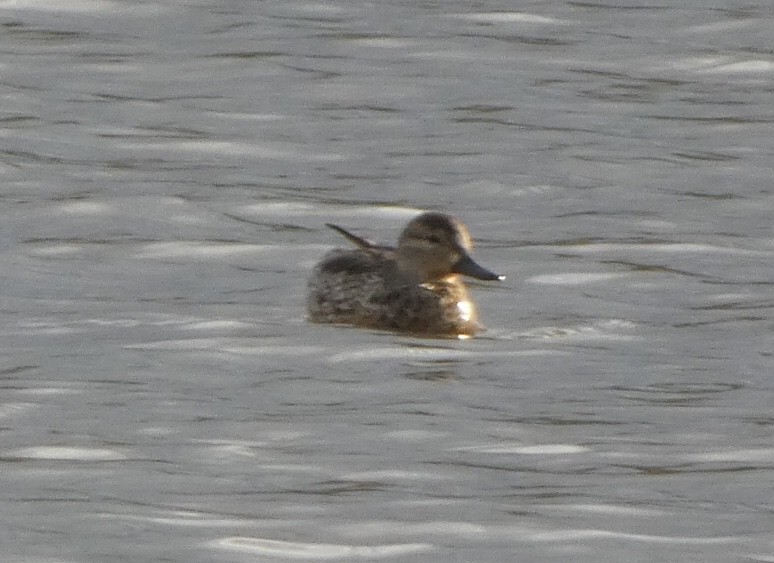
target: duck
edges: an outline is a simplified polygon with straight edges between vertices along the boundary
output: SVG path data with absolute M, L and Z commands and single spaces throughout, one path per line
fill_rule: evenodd
M 472 257 L 473 241 L 466 224 L 454 216 L 438 212 L 424 212 L 412 219 L 399 236 L 397 247 L 379 245 L 358 236 L 335 224 L 325 224 L 354 244 L 355 248 L 330 250 L 314 268 L 308 282 L 306 303 L 309 321 L 316 323 L 333 323 L 403 333 L 423 337 L 470 338 L 485 329 L 478 321 L 475 305 L 461 276 L 488 281 L 502 280 L 506 278 L 479 265 Z

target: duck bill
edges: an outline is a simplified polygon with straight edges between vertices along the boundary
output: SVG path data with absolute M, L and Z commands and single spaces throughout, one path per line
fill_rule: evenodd
M 453 272 L 459 274 L 465 275 L 476 279 L 489 281 L 498 280 L 504 280 L 505 276 L 499 275 L 484 268 L 474 261 L 469 255 L 465 254 L 453 267 Z

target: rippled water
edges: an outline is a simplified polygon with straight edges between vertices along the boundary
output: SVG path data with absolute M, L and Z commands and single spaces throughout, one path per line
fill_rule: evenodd
M 2 280 L 0 423 L 1 542 L 5 561 L 565 561 L 774 561 L 774 386 L 772 382 L 773 135 L 771 12 L 766 2 L 672 3 L 531 1 L 514 5 L 502 2 L 148 2 L 0 0 L 0 269 Z M 422 208 L 460 214 L 477 240 L 476 259 L 508 277 L 504 284 L 472 284 L 487 333 L 467 342 L 432 340 L 305 323 L 303 305 L 305 278 L 316 259 L 342 239 L 322 225 L 333 221 L 371 239 L 393 242 L 404 223 Z

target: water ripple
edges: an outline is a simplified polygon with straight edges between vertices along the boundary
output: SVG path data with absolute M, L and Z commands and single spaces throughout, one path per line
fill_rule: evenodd
M 335 560 L 357 558 L 379 559 L 432 551 L 434 546 L 424 543 L 393 544 L 385 545 L 361 546 L 342 544 L 306 543 L 243 537 L 230 537 L 211 542 L 210 546 L 265 557 L 277 557 L 287 559 L 298 559 L 307 561 L 328 560 Z

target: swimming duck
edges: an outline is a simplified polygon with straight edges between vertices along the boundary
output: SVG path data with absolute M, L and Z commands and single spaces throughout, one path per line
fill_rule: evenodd
M 397 248 L 377 245 L 333 224 L 326 225 L 341 234 L 358 248 L 350 250 L 336 249 L 329 252 L 314 269 L 308 283 L 307 305 L 309 318 L 312 322 L 352 324 L 359 327 L 389 330 L 423 336 L 446 337 L 469 337 L 484 329 L 477 321 L 476 310 L 459 275 L 463 275 L 482 280 L 501 280 L 505 278 L 480 266 L 470 256 L 473 244 L 467 227 L 456 217 L 436 212 L 426 212 L 411 220 L 400 235 Z

